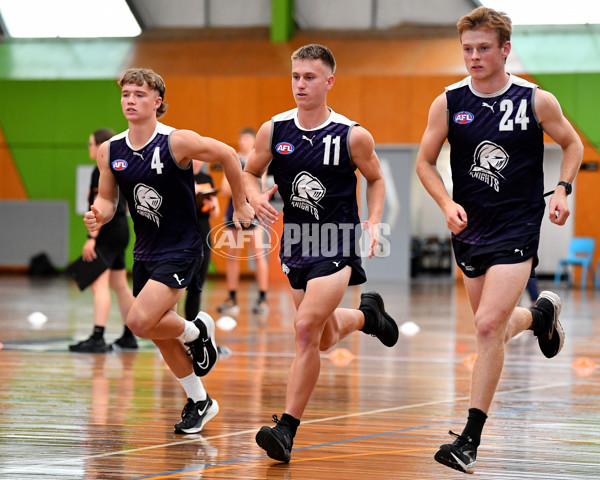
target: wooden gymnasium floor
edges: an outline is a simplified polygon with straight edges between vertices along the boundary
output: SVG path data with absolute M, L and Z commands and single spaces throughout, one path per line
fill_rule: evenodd
M 411 284 L 370 282 L 384 295 L 389 312 L 401 323 L 411 320 L 420 326 L 420 332 L 413 337 L 402 336 L 396 348 L 388 349 L 364 334 L 354 334 L 340 345 L 355 356 L 345 367 L 323 355 L 321 377 L 296 438 L 291 464 L 279 464 L 266 457 L 253 441 L 257 429 L 283 410 L 286 375 L 293 353 L 293 307 L 285 285 L 275 285 L 270 292 L 270 314 L 264 318 L 242 313 L 234 330 L 217 332 L 218 343 L 232 348 L 233 354 L 220 362 L 205 379 L 206 388 L 222 410 L 198 435 L 176 436 L 172 429 L 185 402 L 184 393 L 151 344 L 143 340 L 141 350 L 132 353 L 70 354 L 66 345 L 89 335 L 91 328 L 91 292 L 80 292 L 65 278 L 35 280 L 18 274 L 0 275 L 0 476 L 0 480 L 62 479 L 312 479 L 462 479 L 466 475 L 439 465 L 432 458 L 437 446 L 450 440 L 448 429 L 461 430 L 468 409 L 470 355 L 474 350 L 471 317 L 462 285 L 446 280 L 418 280 Z M 600 293 L 563 287 L 558 291 L 564 303 L 561 319 L 567 334 L 564 350 L 553 360 L 545 360 L 529 332 L 510 342 L 505 367 L 479 451 L 475 477 L 485 479 L 600 479 L 600 386 L 598 369 L 574 367 L 572 363 L 583 358 L 600 363 Z M 203 307 L 216 318 L 216 305 L 225 297 L 223 279 L 209 280 Z M 112 341 L 122 330 L 115 305 L 105 336 Z M 255 297 L 255 286 L 246 279 L 240 293 L 240 305 L 249 305 Z M 26 317 L 37 310 L 49 317 L 41 328 L 32 327 Z M 344 306 L 356 306 L 359 300 L 360 288 L 352 287 L 344 300 Z

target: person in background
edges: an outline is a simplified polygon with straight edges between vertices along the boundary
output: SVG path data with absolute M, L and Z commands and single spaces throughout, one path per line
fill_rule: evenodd
M 441 208 L 452 235 L 452 242 L 456 261 L 463 273 L 464 282 L 473 313 L 476 332 L 476 358 L 472 372 L 470 402 L 466 425 L 459 435 L 450 432 L 455 438 L 454 443 L 441 445 L 433 458 L 446 466 L 467 473 L 473 472 L 482 432 L 503 368 L 506 343 L 525 329 L 534 330 L 542 354 L 551 359 L 560 352 L 564 341 L 564 333 L 559 321 L 562 301 L 554 292 L 542 291 L 531 309 L 516 307 L 536 265 L 541 223 L 545 211 L 543 171 L 545 132 L 563 149 L 558 184 L 549 202 L 549 220 L 556 225 L 564 225 L 570 213 L 567 199 L 582 159 L 583 146 L 575 130 L 564 116 L 556 97 L 536 85 L 506 72 L 506 60 L 511 51 L 512 22 L 506 14 L 486 7 L 479 7 L 461 18 L 457 24 L 465 65 L 470 75 L 463 80 L 450 86 L 433 101 L 416 161 L 416 171 L 425 188 Z M 449 142 L 453 185 L 452 198 L 448 193 L 435 164 L 446 138 Z
M 258 297 L 251 309 L 252 313 L 263 314 L 268 312 L 267 294 L 268 284 L 268 265 L 263 246 L 263 230 L 255 220 L 244 232 L 237 233 L 238 240 L 241 235 L 250 235 L 255 267 L 255 276 L 258 288 Z M 229 296 L 223 303 L 218 306 L 218 312 L 236 316 L 240 311 L 237 299 L 237 291 L 239 287 L 240 271 L 240 259 L 245 242 L 240 241 L 235 244 L 240 246 L 229 245 L 226 263 L 226 279 Z M 256 134 L 255 130 L 250 127 L 245 127 L 239 132 L 238 147 L 238 157 L 243 169 L 254 147 Z M 229 201 L 225 217 L 226 228 L 234 228 L 232 222 L 233 204 Z M 220 193 L 227 199 L 231 199 L 231 188 L 225 177 L 221 184 Z
M 219 203 L 215 194 L 206 195 L 206 192 L 214 191 L 214 184 L 212 176 L 204 171 L 205 164 L 197 160 L 193 160 L 193 165 L 196 199 L 196 212 L 199 231 L 202 237 L 203 252 L 204 254 L 202 264 L 198 273 L 198 279 L 188 286 L 185 304 L 185 315 L 188 320 L 193 320 L 200 310 L 201 304 L 201 294 L 202 288 L 206 279 L 211 257 L 210 219 L 214 219 L 218 217 L 220 213 Z
M 93 293 L 94 315 L 94 326 L 92 335 L 87 339 L 69 346 L 69 350 L 73 352 L 90 353 L 102 353 L 111 348 L 115 350 L 130 349 L 138 349 L 137 341 L 135 336 L 125 324 L 126 317 L 133 300 L 133 295 L 128 283 L 125 265 L 125 251 L 129 242 L 130 233 L 126 213 L 127 207 L 125 197 L 119 193 L 119 198 L 113 219 L 93 234 L 89 233 L 82 250 L 82 260 L 92 262 L 99 254 L 108 267 L 90 286 Z M 113 289 L 116 295 L 119 308 L 124 324 L 124 334 L 108 347 L 104 338 L 105 329 L 111 306 L 111 297 L 109 286 Z M 109 129 L 98 129 L 90 135 L 88 143 L 89 157 L 95 161 L 99 145 L 114 136 L 114 132 Z M 88 199 L 88 205 L 92 205 L 98 193 L 99 170 L 96 165 L 92 173 Z

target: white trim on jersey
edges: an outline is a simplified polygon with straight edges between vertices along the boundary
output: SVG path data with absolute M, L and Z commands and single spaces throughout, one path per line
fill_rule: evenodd
M 357 122 L 353 121 L 342 115 L 335 112 L 330 108 L 328 107 L 330 114 L 326 121 L 322 124 L 312 129 L 303 128 L 298 121 L 298 108 L 296 108 L 283 112 L 272 117 L 272 123 L 291 120 L 293 119 L 296 126 L 299 130 L 306 131 L 310 131 L 322 129 L 331 123 L 336 123 L 351 126 L 357 125 Z
M 489 94 L 478 92 L 472 85 L 472 78 L 469 76 L 460 81 L 449 86 L 445 87 L 445 91 L 453 90 L 467 86 L 474 95 L 483 98 L 492 98 L 503 94 L 514 84 L 519 86 L 528 87 L 533 89 L 538 88 L 538 85 L 511 74 L 509 74 L 509 79 L 505 86 L 500 90 Z

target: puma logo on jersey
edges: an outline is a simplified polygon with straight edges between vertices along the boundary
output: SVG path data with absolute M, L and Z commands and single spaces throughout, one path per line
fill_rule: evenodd
M 514 249 L 514 253 L 520 253 L 521 256 L 523 256 L 523 250 L 521 249 Z
M 132 155 L 136 155 L 142 158 L 142 160 L 144 159 L 143 154 L 139 152 L 135 151 L 132 151 Z
M 497 102 L 495 102 L 491 105 L 490 105 L 486 102 L 482 102 L 482 106 L 485 107 L 490 108 L 493 114 L 494 112 L 494 107 Z
M 176 273 L 174 274 L 173 275 L 173 276 L 180 286 L 182 283 L 185 279 L 186 278 L 182 278 L 181 281 Z
M 335 261 L 331 262 L 334 263 L 335 267 L 337 268 L 341 262 L 339 261 Z
M 313 141 L 316 135 L 316 134 L 311 138 L 306 137 L 308 136 L 303 135 L 302 138 L 304 140 L 308 140 L 306 141 L 310 142 L 311 146 L 313 146 Z

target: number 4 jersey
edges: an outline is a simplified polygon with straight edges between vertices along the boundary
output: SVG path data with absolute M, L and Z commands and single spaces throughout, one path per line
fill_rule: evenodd
M 455 236 L 457 240 L 470 244 L 487 245 L 509 239 L 539 233 L 545 205 L 543 198 L 543 133 L 535 114 L 533 103 L 537 85 L 511 75 L 506 86 L 500 91 L 490 94 L 479 93 L 472 87 L 471 76 L 446 88 L 451 167 L 453 183 L 453 200 L 464 208 L 467 214 L 468 225 L 461 233 Z
M 273 175 L 284 204 L 283 212 L 284 228 L 279 257 L 286 266 L 303 268 L 330 260 L 357 258 L 357 242 L 361 235 L 356 196 L 357 178 L 355 172 L 356 168 L 351 159 L 349 143 L 350 131 L 357 123 L 332 111 L 329 117 L 322 125 L 310 130 L 302 128 L 298 123 L 297 108 L 272 117 L 271 147 L 273 157 L 269 170 Z
M 154 261 L 172 258 L 195 258 L 202 254 L 201 238 L 197 228 L 196 217 L 193 172 L 191 167 L 182 169 L 173 157 L 169 143 L 170 135 L 175 129 L 159 122 L 152 137 L 142 148 L 135 150 L 130 145 L 127 131 L 117 135 L 110 140 L 108 162 L 118 184 L 126 198 L 133 221 L 136 238 L 134 249 L 134 260 Z

